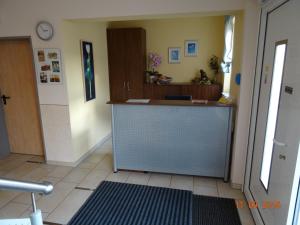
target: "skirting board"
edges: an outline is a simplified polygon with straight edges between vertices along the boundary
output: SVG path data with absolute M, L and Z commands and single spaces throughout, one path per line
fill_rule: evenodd
M 95 145 L 88 151 L 84 154 L 75 162 L 64 162 L 48 160 L 47 159 L 46 163 L 51 165 L 66 166 L 76 167 L 78 165 L 89 156 L 97 149 L 103 145 L 107 140 L 111 138 L 112 134 L 110 133 L 103 138 Z

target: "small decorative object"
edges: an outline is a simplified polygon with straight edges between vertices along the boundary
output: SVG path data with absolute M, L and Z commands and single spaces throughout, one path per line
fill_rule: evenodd
M 84 79 L 85 97 L 86 101 L 91 101 L 89 100 L 95 99 L 96 95 L 95 90 L 95 82 L 94 69 L 93 50 L 92 42 L 85 41 L 81 41 L 81 47 L 82 61 L 83 73 Z
M 172 78 L 161 74 L 159 74 L 156 81 L 156 84 L 162 84 L 160 85 L 166 84 L 170 84 L 172 80 Z
M 61 60 L 60 50 L 58 49 L 54 49 L 47 48 L 43 49 L 35 49 L 35 54 L 34 54 L 36 69 L 37 74 L 38 78 L 40 84 L 61 84 L 62 82 Z
M 168 56 L 169 60 L 169 63 L 172 64 L 180 63 L 180 48 L 178 47 L 172 47 L 168 49 L 169 55 L 168 53 L 169 58 Z
M 198 41 L 194 40 L 189 40 L 185 41 L 185 56 L 189 57 L 193 57 L 198 55 Z
M 52 24 L 48 23 L 50 22 L 44 21 L 39 22 L 36 26 L 36 32 L 38 37 L 42 40 L 47 41 L 51 39 L 52 39 L 52 38 L 54 34 L 54 30 Z
M 241 79 L 241 73 L 237 73 L 235 77 L 235 81 L 237 85 L 240 85 Z
M 209 60 L 209 66 L 211 70 L 212 70 L 214 74 L 214 78 L 213 79 L 215 83 L 217 79 L 217 75 L 219 74 L 220 69 L 220 65 L 219 58 L 217 56 L 213 55 L 212 56 Z
M 209 79 L 205 71 L 201 69 L 199 75 L 195 77 L 192 81 L 192 83 L 200 84 L 211 85 L 212 83 Z

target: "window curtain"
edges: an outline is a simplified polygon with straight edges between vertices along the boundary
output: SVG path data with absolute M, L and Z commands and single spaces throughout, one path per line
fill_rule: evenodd
M 223 58 L 223 62 L 221 63 L 222 69 L 224 73 L 230 73 L 231 71 L 232 64 L 233 46 L 234 25 L 234 16 L 225 16 L 225 42 Z

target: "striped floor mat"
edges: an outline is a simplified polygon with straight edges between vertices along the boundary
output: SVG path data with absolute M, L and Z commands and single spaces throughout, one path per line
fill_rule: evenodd
M 100 185 L 75 215 L 67 225 L 192 225 L 192 200 L 193 196 L 191 191 L 178 190 L 166 188 L 152 187 L 148 186 L 120 183 L 104 181 Z

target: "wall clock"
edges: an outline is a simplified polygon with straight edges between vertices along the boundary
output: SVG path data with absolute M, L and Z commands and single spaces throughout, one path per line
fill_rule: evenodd
M 52 38 L 54 34 L 54 30 L 52 24 L 49 24 L 51 23 L 44 21 L 42 21 L 38 23 L 36 27 L 36 32 L 39 38 L 46 41 L 51 39 Z

